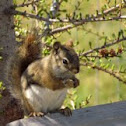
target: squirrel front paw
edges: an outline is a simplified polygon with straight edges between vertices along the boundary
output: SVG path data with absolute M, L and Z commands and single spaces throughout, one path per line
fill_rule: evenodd
M 71 88 L 77 88 L 75 87 L 79 86 L 79 80 L 76 78 L 72 79 L 69 79 L 63 80 L 63 83 L 66 87 Z
M 74 84 L 74 88 L 77 88 L 75 87 L 79 86 L 79 80 L 76 78 L 73 79 Z

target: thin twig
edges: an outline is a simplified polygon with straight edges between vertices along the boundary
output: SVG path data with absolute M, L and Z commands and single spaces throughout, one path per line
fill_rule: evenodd
M 52 0 L 52 5 L 50 11 L 52 12 L 53 18 L 56 18 L 56 14 L 58 13 L 60 7 L 59 0 Z
M 23 7 L 35 4 L 35 3 L 39 2 L 39 0 L 35 0 L 35 1 L 24 3 L 17 5 L 12 6 L 15 8 L 22 7 Z
M 118 74 L 113 72 L 113 71 L 105 69 L 101 67 L 94 65 L 90 63 L 85 63 L 80 65 L 85 66 L 90 66 L 91 68 L 99 70 L 109 74 L 110 75 L 114 77 L 125 84 L 126 84 L 126 81 L 122 79 L 119 75 L 116 75 Z
M 102 12 L 104 13 L 98 13 L 98 15 L 93 17 L 95 18 L 95 19 L 100 17 L 104 15 L 107 15 L 117 10 L 120 6 L 120 4 L 117 5 L 108 9 L 104 11 Z M 61 32 L 74 28 L 75 26 L 75 25 L 69 25 L 62 27 L 54 29 L 55 30 L 52 30 L 51 34 L 55 34 L 56 33 Z M 126 6 L 126 2 L 122 2 L 121 5 L 122 7 L 120 8 L 125 8 Z M 83 23 L 80 23 L 77 25 L 76 26 L 80 26 L 81 25 L 85 23 L 86 22 L 81 22 Z M 110 19 L 106 21 L 114 20 L 115 19 Z M 106 20 L 102 20 L 100 21 L 104 21 Z M 123 18 L 124 18 L 124 17 L 123 16 Z M 117 20 L 117 19 L 116 18 L 116 20 Z M 66 22 L 67 22 L 67 21 L 66 20 Z
M 58 20 L 60 19 L 49 19 L 50 22 L 59 22 L 68 23 L 72 23 L 77 24 L 78 22 L 78 25 L 82 23 L 82 24 L 86 22 L 90 22 L 96 20 L 106 21 L 106 19 L 103 20 L 103 18 L 99 19 L 99 17 L 103 17 L 101 16 L 106 15 L 112 12 L 117 10 L 120 6 L 120 4 L 119 4 L 114 7 L 112 7 L 104 11 L 103 10 L 103 14 L 100 13 L 99 12 L 97 16 L 93 16 L 93 18 L 78 20 L 77 22 L 76 20 L 62 19 Z M 38 15 L 29 14 L 25 12 L 25 15 L 24 12 L 20 12 L 20 11 L 13 10 L 13 13 L 16 14 L 22 15 L 27 17 L 39 19 L 37 20 L 47 21 L 48 19 L 47 18 L 36 16 Z M 125 8 L 126 7 L 126 3 L 122 2 L 121 5 L 122 3 L 122 8 Z M 119 19 L 119 17 L 115 17 L 115 18 L 110 18 L 109 20 L 114 20 Z M 125 19 L 125 15 L 123 18 L 123 16 L 120 18 L 124 19 Z M 39 1 L 37 0 L 35 1 L 33 2 L 35 2 Z M 20 5 L 20 6 L 24 6 L 22 5 L 24 4 Z M 45 19 L 47 20 L 43 20 L 43 18 Z M 62 2 L 62 0 L 61 1 L 60 5 Z M 17 6 L 19 6 L 18 4 Z M 10 11 L 12 11 L 11 9 Z
M 108 21 L 113 21 L 111 20 L 115 21 L 113 20 L 119 20 L 126 19 L 126 18 L 125 14 L 124 16 L 114 17 L 106 19 L 102 18 L 95 18 L 83 19 L 79 21 L 74 21 L 76 22 L 72 21 L 70 22 L 74 23 L 63 27 L 61 27 L 54 29 L 50 32 L 51 35 L 57 33 L 72 29 L 73 28 L 84 24 L 90 22 L 95 22 Z
M 99 37 L 99 39 L 105 38 L 105 36 L 104 35 L 100 35 L 100 34 L 93 31 L 89 29 L 87 29 L 84 27 L 83 26 L 83 30 L 87 32 L 88 33 L 92 34 L 98 37 Z M 112 39 L 106 38 L 106 40 L 110 40 Z
M 64 0 L 60 0 L 59 5 L 61 5 Z
M 47 22 L 45 21 L 49 21 L 48 18 L 41 17 L 37 15 L 31 14 L 28 13 L 15 10 L 12 10 L 11 13 L 15 15 L 20 15 L 30 18 L 41 20 Z
M 104 15 L 106 15 L 115 11 L 119 9 L 121 4 L 121 8 L 125 8 L 126 7 L 126 3 L 122 1 L 122 3 L 118 4 L 117 5 L 110 8 L 104 11 L 103 10 L 103 14 L 102 13 L 98 13 L 97 17 L 101 17 L 104 13 Z
M 126 37 L 123 37 L 125 38 L 114 40 L 114 41 L 110 43 L 110 42 L 107 44 L 103 45 L 99 47 L 97 47 L 88 51 L 83 53 L 83 54 L 80 55 L 82 56 L 86 56 L 91 53 L 95 51 L 97 51 L 104 48 L 112 46 L 126 40 Z
M 99 58 L 97 59 L 106 58 L 110 58 L 119 57 L 121 57 L 117 55 L 113 56 L 105 56 L 93 55 L 88 55 L 84 57 L 91 58 L 96 58 L 94 59 Z M 80 53 L 79 57 L 81 55 Z
M 34 0 L 36 1 L 32 1 L 30 2 L 24 3 L 17 5 L 13 5 L 12 7 L 16 8 L 23 7 L 27 6 L 32 5 L 40 1 L 41 0 Z M 63 1 L 64 0 L 62 0 L 59 2 L 59 4 L 60 6 Z
M 84 24 L 87 22 L 97 22 L 104 21 L 119 20 L 126 19 L 126 18 L 125 14 L 124 16 L 113 17 L 106 19 L 101 16 L 106 15 L 112 12 L 117 10 L 120 6 L 120 4 L 119 4 L 114 7 L 112 7 L 104 11 L 103 12 L 102 14 L 100 13 L 96 16 L 91 17 L 82 19 L 81 20 L 69 19 L 50 19 L 43 17 L 41 17 L 37 15 L 30 14 L 25 12 L 21 12 L 16 10 L 12 10 L 12 14 L 23 15 L 23 16 L 32 18 L 47 22 L 51 22 L 50 23 L 52 22 L 57 23 L 55 22 L 69 23 L 73 23 L 66 26 L 60 27 L 52 30 L 50 33 L 52 35 L 56 33 L 62 32 L 73 28 Z M 121 5 L 122 3 L 122 8 L 126 7 L 126 3 L 122 2 Z
M 126 15 L 123 15 L 123 16 L 108 18 L 109 19 L 99 18 L 93 18 L 78 20 L 79 21 L 72 20 L 68 21 L 67 19 L 63 20 L 61 20 L 61 22 L 70 23 L 70 22 L 73 23 L 73 24 L 58 28 L 57 28 L 53 30 L 52 30 L 51 34 L 58 33 L 56 32 L 61 32 L 65 30 L 68 30 L 74 27 L 79 26 L 88 22 L 99 22 L 104 21 L 119 20 L 126 19 Z M 20 15 L 30 18 L 32 18 L 47 22 L 47 21 L 51 23 L 52 22 L 57 22 L 60 20 L 56 19 L 50 19 L 38 16 L 38 15 L 31 14 L 24 12 L 22 12 L 15 10 L 10 12 L 15 15 Z

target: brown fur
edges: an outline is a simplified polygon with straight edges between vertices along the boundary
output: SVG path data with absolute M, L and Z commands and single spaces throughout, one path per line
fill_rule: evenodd
M 41 48 L 40 43 L 36 41 L 37 39 L 38 38 L 36 33 L 29 33 L 25 39 L 23 41 L 21 46 L 16 49 L 15 54 L 15 55 L 10 58 L 7 65 L 6 71 L 7 75 L 7 79 L 9 84 L 8 86 L 11 93 L 16 99 L 22 99 L 23 96 L 22 95 L 20 80 L 21 82 L 21 76 L 23 72 L 24 72 L 28 65 L 39 58 L 41 53 L 40 54 Z
M 30 85 L 34 84 L 40 86 L 40 88 L 46 87 L 47 88 L 53 90 L 59 90 L 63 88 L 70 87 L 74 87 L 78 86 L 79 82 L 77 78 L 76 78 L 74 74 L 79 72 L 79 59 L 73 48 L 72 48 L 68 46 L 62 45 L 58 42 L 54 43 L 53 48 L 50 55 L 42 59 L 40 59 L 40 46 L 39 42 L 36 42 L 37 38 L 36 34 L 32 34 L 34 33 L 28 35 L 22 44 L 17 50 L 15 54 L 11 60 L 8 69 L 8 79 L 10 83 L 10 91 L 13 95 L 15 98 L 19 99 L 26 110 L 28 114 L 29 113 L 34 111 L 34 107 L 33 109 L 25 96 L 25 90 L 30 87 Z M 65 64 L 64 65 L 63 60 L 65 57 L 68 62 L 69 63 Z

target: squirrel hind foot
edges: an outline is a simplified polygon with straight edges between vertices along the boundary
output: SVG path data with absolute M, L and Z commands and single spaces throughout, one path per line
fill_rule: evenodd
M 40 112 L 31 112 L 29 115 L 29 117 L 43 117 L 45 114 L 46 113 Z
M 63 109 L 60 109 L 58 112 L 66 116 L 72 116 L 72 111 L 69 107 L 67 107 Z

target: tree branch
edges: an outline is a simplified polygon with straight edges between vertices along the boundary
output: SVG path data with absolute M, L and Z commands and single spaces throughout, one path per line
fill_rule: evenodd
M 115 11 L 119 9 L 121 4 L 121 8 L 125 8 L 126 6 L 126 2 L 123 1 L 122 3 L 118 4 L 117 5 L 110 8 L 104 11 L 103 12 L 104 15 L 106 15 Z M 98 13 L 97 17 L 101 17 L 102 15 L 102 13 Z
M 125 14 L 124 16 L 114 17 L 106 19 L 102 18 L 95 18 L 83 19 L 79 21 L 71 21 L 73 24 L 68 25 L 63 27 L 61 27 L 54 29 L 50 32 L 51 35 L 57 33 L 72 29 L 73 28 L 84 24 L 90 22 L 95 22 L 108 21 L 113 21 L 111 20 L 115 21 L 113 20 L 119 20 L 126 19 L 126 18 Z M 67 20 L 64 21 L 67 22 Z
M 106 56 L 93 55 L 85 56 L 88 58 L 96 58 L 94 59 L 99 58 L 97 59 L 105 58 L 109 58 L 120 57 L 118 55 L 114 56 L 108 56 L 104 57 Z
M 98 13 L 95 17 L 93 14 L 93 18 L 89 17 L 89 19 L 84 19 L 76 21 L 77 20 L 62 19 L 49 19 L 49 20 L 51 22 L 56 22 L 71 23 L 76 23 L 74 24 L 82 22 L 87 22 L 95 20 L 99 20 L 98 19 L 102 21 L 105 21 L 101 19 L 98 18 L 101 17 L 104 15 L 106 15 L 117 10 L 120 6 L 120 4 L 117 5 L 108 9 L 104 11 L 102 12 L 104 13 Z M 28 14 L 24 14 L 24 12 L 20 12 L 20 11 L 13 10 L 14 15 L 15 14 L 22 15 L 27 17 L 34 18 L 39 20 L 46 21 L 48 20 L 47 18 L 41 17 L 36 15 L 30 14 L 26 13 Z M 19 5 L 17 5 L 17 7 L 20 6 L 20 7 L 27 6 L 34 3 L 40 1 L 38 0 L 28 3 Z M 126 3 L 122 2 L 121 4 L 123 9 L 124 8 L 126 7 Z M 59 7 L 60 5 L 63 1 L 61 0 L 58 5 Z M 115 20 L 112 18 L 110 19 L 108 20 Z M 121 17 L 123 19 L 125 19 L 125 17 Z M 118 19 L 119 17 L 114 17 Z M 12 6 L 11 8 L 13 8 Z M 11 9 L 10 11 L 12 11 Z M 44 20 L 42 19 L 44 18 Z M 15 8 L 15 5 L 14 6 Z
M 53 18 L 56 18 L 56 15 L 59 10 L 60 6 L 60 4 L 59 0 L 52 0 L 52 5 L 50 11 L 52 12 L 53 16 Z
M 93 51 L 97 51 L 104 48 L 112 46 L 126 40 L 126 37 L 123 37 L 125 38 L 115 40 L 112 42 L 104 45 L 100 47 L 97 47 L 86 52 L 82 54 L 79 55 L 81 56 L 87 56 L 89 54 L 95 52 Z
M 114 73 L 114 72 L 103 68 L 92 64 L 90 63 L 84 63 L 80 65 L 85 66 L 90 66 L 91 68 L 99 70 L 109 74 L 110 75 L 114 77 L 125 84 L 126 84 L 126 81 L 122 79 L 119 75 L 116 74 L 118 73 Z
M 46 22 L 50 20 L 47 18 L 41 17 L 37 15 L 26 13 L 26 11 L 24 12 L 19 11 L 15 10 L 12 10 L 11 13 L 15 15 L 20 15 L 30 18 L 41 20 Z
M 83 24 L 86 22 L 90 22 L 88 21 L 87 21 L 84 19 L 83 21 L 75 26 L 71 25 L 69 25 L 55 29 L 51 31 L 51 34 L 55 34 L 56 33 L 65 31 L 73 28 Z M 94 20 L 98 18 L 104 16 L 102 15 L 107 15 L 117 10 L 118 8 L 119 10 L 120 4 L 117 5 L 108 9 L 104 11 L 102 12 L 104 13 L 98 13 L 96 17 L 95 15 L 93 18 Z M 118 19 L 119 21 L 119 17 L 114 17 L 116 18 L 111 18 L 107 20 L 105 19 L 100 19 L 100 21 L 106 21 L 117 20 Z M 122 2 L 121 4 L 121 8 L 125 8 L 126 6 L 126 2 Z M 126 17 L 125 16 L 123 17 L 122 15 L 122 19 L 125 19 Z M 66 19 L 64 22 L 68 22 Z M 90 21 L 91 23 L 91 20 Z
M 104 11 L 102 12 L 104 13 L 98 13 L 95 17 L 93 14 L 93 17 L 90 17 L 78 20 L 74 19 L 51 19 L 43 17 L 41 17 L 37 15 L 30 14 L 25 12 L 21 12 L 16 10 L 12 10 L 13 15 L 14 14 L 21 15 L 23 16 L 32 18 L 47 22 L 51 23 L 52 22 L 57 23 L 55 22 L 69 23 L 73 23 L 66 26 L 61 27 L 54 29 L 50 32 L 50 35 L 52 35 L 56 33 L 62 32 L 73 28 L 84 24 L 87 22 L 97 22 L 104 21 L 119 20 L 126 19 L 126 16 L 124 15 L 125 16 L 111 17 L 107 19 L 104 18 L 103 15 L 106 15 L 111 13 L 112 12 L 116 11 L 120 6 L 120 4 L 119 4 L 114 7 L 112 7 Z M 126 3 L 124 2 L 121 3 L 121 8 L 122 8 L 126 7 Z M 36 1 L 37 3 L 37 0 Z M 62 3 L 62 0 L 61 1 Z

